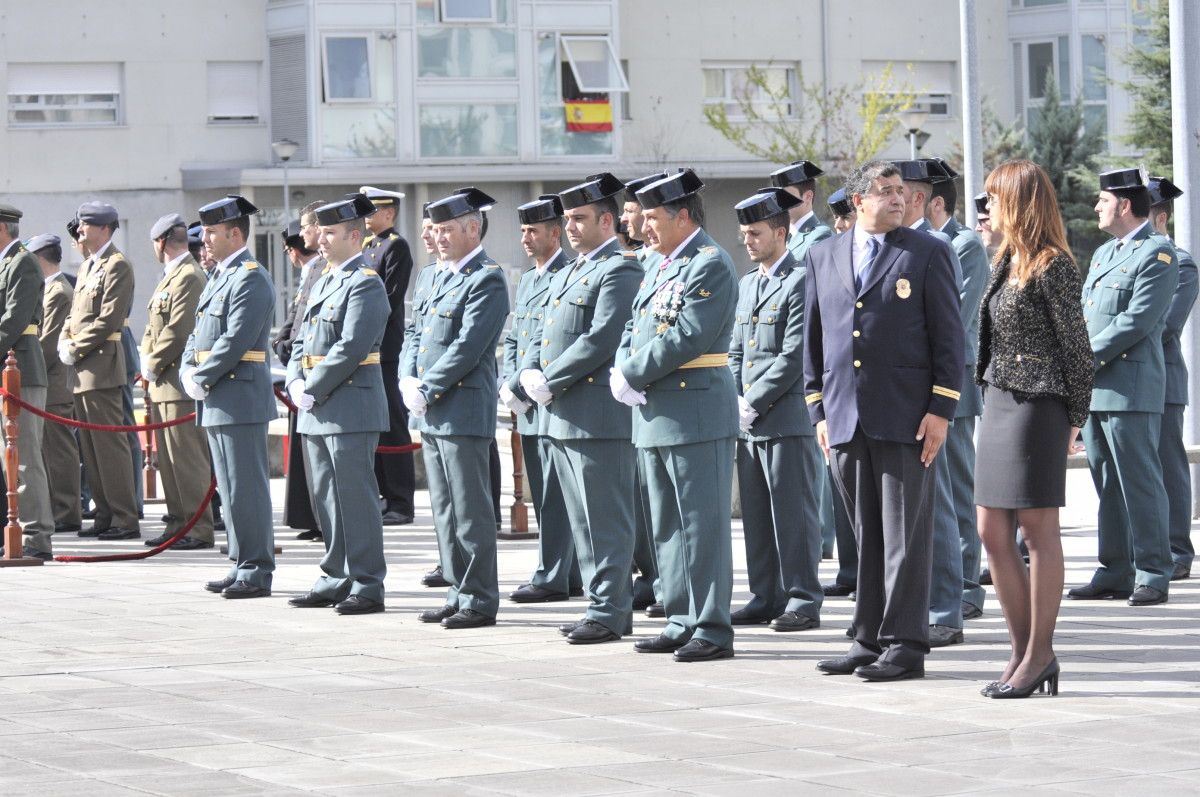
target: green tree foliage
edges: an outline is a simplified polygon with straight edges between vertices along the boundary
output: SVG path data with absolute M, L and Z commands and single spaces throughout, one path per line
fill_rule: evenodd
M 1152 174 L 1170 175 L 1172 163 L 1172 126 L 1170 48 L 1168 3 L 1164 0 L 1149 4 L 1149 23 L 1133 32 L 1134 45 L 1121 55 L 1121 59 L 1131 70 L 1134 78 L 1120 85 L 1133 96 L 1134 106 L 1128 121 L 1129 132 L 1123 137 L 1123 141 L 1143 152 L 1142 160 Z

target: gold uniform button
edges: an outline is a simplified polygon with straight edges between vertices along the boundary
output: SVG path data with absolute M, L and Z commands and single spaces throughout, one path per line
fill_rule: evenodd
M 853 361 L 853 365 L 856 369 L 861 367 L 861 361 L 857 359 Z
M 1088 302 L 1088 306 L 1092 306 L 1094 305 L 1094 301 L 1090 300 Z
M 542 344 L 544 346 L 548 345 L 550 341 L 548 340 L 550 339 L 543 339 Z
M 543 366 L 549 365 L 548 364 L 548 360 L 544 359 L 541 362 Z
M 641 315 L 644 316 L 647 314 L 647 310 L 643 309 L 640 312 Z
M 757 342 L 753 339 L 751 339 L 747 344 L 751 347 L 755 347 Z
M 553 303 L 555 306 L 559 306 L 560 305 L 560 301 L 561 300 L 555 299 Z
M 525 351 L 523 350 L 519 350 L 519 355 L 523 356 L 525 353 Z
M 686 388 L 687 383 L 685 382 L 687 381 L 681 381 L 679 384 L 681 388 Z
M 430 332 L 430 327 L 427 326 L 422 330 L 426 333 Z
M 527 330 L 523 330 L 521 334 L 523 335 L 521 336 L 528 336 L 528 332 Z
M 1106 362 L 1102 360 L 1101 362 L 1100 360 L 1100 365 L 1103 366 L 1107 363 Z
M 857 338 L 861 336 L 861 332 L 858 330 L 854 330 L 852 334 L 853 334 L 853 337 Z
M 758 316 L 753 316 L 751 320 L 753 324 L 758 322 Z
M 547 326 L 548 325 L 553 325 L 554 323 L 554 319 L 550 319 L 546 321 Z
M 588 384 L 589 383 L 593 383 L 594 382 L 594 378 L 589 376 L 587 379 Z
M 419 352 L 421 353 L 425 353 L 426 351 L 426 347 L 422 346 L 419 348 Z
M 435 393 L 435 400 L 438 399 L 440 399 L 441 395 L 440 393 Z
M 752 387 L 750 383 L 744 383 L 743 388 L 743 390 L 748 390 Z
M 1125 359 L 1127 358 L 1127 354 L 1126 353 L 1122 353 L 1121 357 L 1123 358 L 1121 359 Z
M 856 302 L 855 307 L 859 309 L 863 308 L 863 303 L 861 302 Z
M 755 366 L 753 365 L 756 364 L 752 361 L 748 361 L 750 362 L 747 362 L 747 368 L 751 368 Z

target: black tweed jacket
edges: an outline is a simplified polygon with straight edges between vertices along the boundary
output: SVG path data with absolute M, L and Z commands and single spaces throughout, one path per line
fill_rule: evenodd
M 1001 295 L 993 316 L 990 300 L 1005 284 L 1009 277 L 1008 259 L 993 267 L 980 310 L 979 351 L 976 367 L 976 383 L 990 385 L 1027 397 L 1061 397 L 1066 404 L 1071 425 L 1082 428 L 1088 416 L 1094 377 L 1094 358 L 1081 305 L 1082 279 L 1070 258 L 1061 256 L 1053 259 L 1043 274 L 1020 289 L 1010 283 Z

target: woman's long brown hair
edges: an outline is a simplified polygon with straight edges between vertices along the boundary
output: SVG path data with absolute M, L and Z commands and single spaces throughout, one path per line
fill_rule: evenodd
M 997 266 L 1006 258 L 1016 254 L 1018 262 L 1012 267 L 1011 276 L 1016 278 L 1021 287 L 1043 274 L 1054 257 L 1065 256 L 1074 262 L 1053 185 L 1043 168 L 1030 160 L 1014 160 L 1003 163 L 989 174 L 984 189 L 995 198 L 992 206 L 991 223 L 1004 238 L 992 264 Z

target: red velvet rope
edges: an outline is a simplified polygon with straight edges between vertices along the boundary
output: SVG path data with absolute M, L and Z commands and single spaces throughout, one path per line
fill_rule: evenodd
M 193 421 L 196 416 L 194 412 L 171 421 L 129 426 L 93 424 L 55 415 L 28 403 L 0 387 L 0 397 L 10 400 L 23 409 L 35 415 L 56 423 L 90 431 L 111 432 L 142 432 L 155 431 L 180 425 Z
M 152 549 L 132 553 L 86 556 L 56 556 L 54 561 L 70 563 L 86 563 L 141 560 L 158 554 L 169 548 L 176 542 L 188 534 L 199 520 L 208 506 L 216 490 L 217 486 L 215 479 L 213 479 L 195 514 L 180 529 L 174 536 Z

